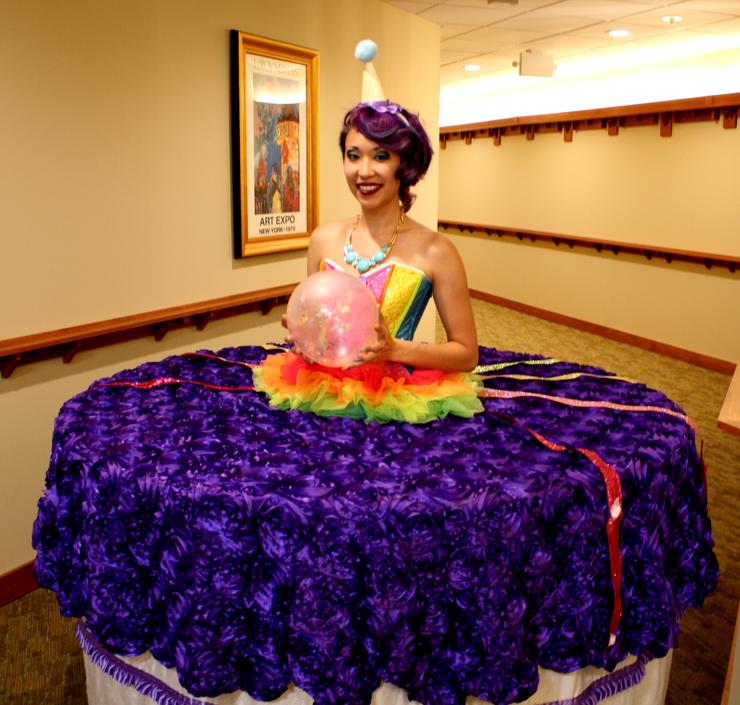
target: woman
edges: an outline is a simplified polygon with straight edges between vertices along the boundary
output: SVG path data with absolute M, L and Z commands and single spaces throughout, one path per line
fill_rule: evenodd
M 340 270 L 361 278 L 377 300 L 380 312 L 376 341 L 358 355 L 355 366 L 342 370 L 323 367 L 292 353 L 268 358 L 254 373 L 255 387 L 266 393 L 274 406 L 382 422 L 398 420 L 422 424 L 451 414 L 467 418 L 483 410 L 474 381 L 465 373 L 477 366 L 478 346 L 464 268 L 457 252 L 447 239 L 405 216 L 415 199 L 410 190 L 427 171 L 432 155 L 432 146 L 418 118 L 394 102 L 376 100 L 360 103 L 346 114 L 340 137 L 346 180 L 361 209 L 354 217 L 320 226 L 311 236 L 307 268 L 309 276 L 323 269 Z M 440 344 L 414 343 L 413 336 L 431 295 L 437 305 L 448 339 Z
M 477 340 L 463 263 L 453 245 L 442 235 L 405 216 L 415 199 L 409 190 L 426 174 L 432 155 L 431 143 L 418 118 L 397 104 L 387 101 L 359 103 L 346 114 L 340 138 L 345 174 L 349 188 L 360 205 L 360 212 L 356 217 L 322 225 L 312 233 L 308 254 L 308 275 L 328 267 L 366 278 L 386 267 L 404 268 L 407 277 L 412 271 L 428 282 L 417 294 L 419 299 L 411 308 L 411 320 L 395 321 L 395 336 L 389 328 L 388 312 L 399 308 L 398 293 L 393 301 L 381 302 L 381 320 L 377 327 L 377 341 L 358 358 L 358 363 L 391 361 L 415 367 L 467 372 L 476 366 L 478 358 Z M 447 333 L 447 342 L 439 344 L 416 343 L 411 338 L 431 292 Z

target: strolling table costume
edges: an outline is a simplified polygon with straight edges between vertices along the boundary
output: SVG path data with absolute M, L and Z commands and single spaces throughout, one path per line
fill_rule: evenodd
M 663 394 L 596 368 L 533 355 L 482 348 L 475 377 L 380 363 L 342 371 L 314 365 L 279 346 L 251 346 L 168 357 L 101 380 L 64 404 L 56 421 L 50 465 L 33 535 L 38 583 L 56 591 L 63 614 L 79 617 L 78 636 L 85 652 L 90 704 L 198 705 L 205 697 L 230 705 L 276 700 L 285 705 L 404 705 L 407 696 L 426 705 L 463 705 L 468 696 L 499 705 L 520 701 L 586 705 L 619 694 L 609 705 L 662 703 L 682 612 L 701 603 L 717 582 L 703 469 L 691 420 Z M 387 258 L 403 218 L 386 247 L 359 263 L 348 232 L 344 252 L 373 293 L 393 336 L 411 338 L 433 289 L 425 273 Z M 416 116 L 383 100 L 371 109 L 396 116 L 411 131 L 421 127 Z
M 55 590 L 64 614 L 81 617 L 77 633 L 97 676 L 135 688 L 165 705 L 242 690 L 259 700 L 296 697 L 319 704 L 368 705 L 381 682 L 393 684 L 424 705 L 462 705 L 468 695 L 502 705 L 532 696 L 543 673 L 582 674 L 585 667 L 606 669 L 577 687 L 567 702 L 592 702 L 639 685 L 651 660 L 663 657 L 676 645 L 681 614 L 713 590 L 718 574 L 707 513 L 704 473 L 691 420 L 663 394 L 597 368 L 538 356 L 482 348 L 476 378 L 383 364 L 340 372 L 308 363 L 280 346 L 234 348 L 175 356 L 102 379 L 64 405 L 56 422 L 51 461 L 33 535 L 39 584 Z M 423 273 L 392 263 L 365 277 L 392 329 L 411 335 L 429 296 Z M 177 670 L 179 692 L 123 656 L 147 653 L 150 661 Z M 375 702 L 405 702 L 398 689 Z M 419 423 L 398 420 L 405 410 Z M 456 401 L 445 404 L 445 388 Z

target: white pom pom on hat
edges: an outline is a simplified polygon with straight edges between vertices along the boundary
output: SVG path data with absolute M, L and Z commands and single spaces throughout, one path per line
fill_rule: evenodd
M 386 100 L 381 84 L 372 62 L 375 58 L 377 54 L 377 45 L 371 39 L 364 39 L 357 44 L 355 50 L 355 58 L 364 63 L 363 72 L 362 85 L 361 102 L 366 103 Z
M 374 60 L 377 54 L 377 44 L 373 41 L 369 39 L 364 39 L 357 44 L 355 50 L 355 58 L 360 61 L 367 62 Z

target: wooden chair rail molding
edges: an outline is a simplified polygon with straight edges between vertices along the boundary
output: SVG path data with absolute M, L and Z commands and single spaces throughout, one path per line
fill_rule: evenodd
M 722 117 L 724 129 L 737 129 L 738 109 L 740 105 L 740 93 L 728 94 L 659 102 L 541 115 L 517 117 L 440 128 L 440 148 L 445 149 L 449 140 L 462 140 L 469 145 L 475 138 L 492 138 L 494 145 L 500 145 L 502 136 L 525 135 L 528 140 L 533 140 L 536 133 L 553 132 L 563 132 L 564 142 L 572 142 L 574 130 L 605 129 L 610 136 L 618 135 L 620 127 L 650 126 L 659 125 L 659 134 L 664 137 L 671 137 L 674 123 L 716 121 Z
M 710 269 L 714 267 L 726 267 L 733 275 L 740 266 L 740 257 L 690 251 L 639 244 L 589 238 L 530 230 L 446 220 L 438 220 L 438 227 L 446 230 L 455 229 L 464 234 L 478 232 L 491 236 L 516 238 L 520 241 L 526 239 L 534 243 L 539 241 L 550 242 L 557 246 L 564 244 L 573 249 L 576 245 L 596 250 L 600 252 L 607 251 L 616 255 L 623 253 L 640 255 L 650 260 L 654 257 L 662 259 L 669 263 L 679 261 L 700 265 Z
M 210 321 L 259 310 L 265 316 L 273 307 L 286 303 L 297 283 L 285 285 L 142 313 L 0 341 L 0 372 L 3 378 L 9 378 L 18 365 L 30 363 L 61 356 L 64 363 L 69 363 L 79 351 L 106 346 L 137 338 L 152 336 L 159 342 L 169 330 L 193 326 L 202 331 Z

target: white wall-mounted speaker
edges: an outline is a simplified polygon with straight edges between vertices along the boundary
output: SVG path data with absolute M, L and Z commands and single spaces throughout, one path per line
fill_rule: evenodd
M 514 62 L 514 66 L 518 66 L 519 71 L 519 75 L 526 76 L 552 77 L 555 69 L 554 56 L 528 50 L 520 53 L 518 62 Z

